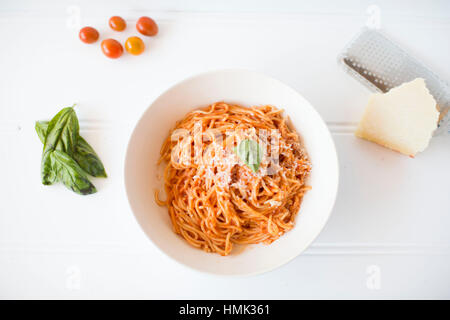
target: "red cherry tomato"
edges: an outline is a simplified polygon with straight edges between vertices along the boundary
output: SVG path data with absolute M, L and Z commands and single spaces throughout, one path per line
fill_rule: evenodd
M 97 41 L 99 37 L 99 34 L 97 30 L 91 27 L 85 27 L 81 29 L 79 33 L 79 37 L 82 42 L 89 44 L 93 43 Z
M 137 30 L 142 34 L 148 36 L 155 36 L 158 32 L 158 27 L 154 20 L 148 17 L 143 17 L 139 18 L 136 25 Z
M 103 52 L 108 58 L 115 59 L 119 58 L 122 54 L 123 52 L 123 48 L 121 44 L 116 40 L 112 39 L 105 39 L 107 40 L 103 40 L 101 44 L 101 48 Z
M 122 18 L 118 16 L 114 16 L 109 19 L 109 25 L 111 28 L 112 29 L 116 31 L 121 31 L 125 30 L 126 26 L 126 21 Z

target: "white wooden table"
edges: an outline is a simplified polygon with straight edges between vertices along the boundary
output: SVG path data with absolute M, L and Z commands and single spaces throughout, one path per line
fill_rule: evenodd
M 450 135 L 434 138 L 426 152 L 412 159 L 354 137 L 352 133 L 368 98 L 369 91 L 342 71 L 335 61 L 338 53 L 368 19 L 367 7 L 380 13 L 382 28 L 404 48 L 427 64 L 446 81 L 450 81 L 450 3 L 446 0 L 414 2 L 366 1 L 359 2 L 313 1 L 302 3 L 294 1 L 174 1 L 97 1 L 46 1 L 2 1 L 0 5 L 0 162 L 2 170 L 0 192 L 0 298 L 268 298 L 450 298 Z M 143 234 L 129 209 L 123 183 L 123 164 L 128 138 L 139 116 L 162 91 L 185 77 L 204 71 L 224 68 L 244 68 L 264 72 L 294 87 L 316 107 L 332 131 L 339 155 L 341 176 L 338 198 L 330 220 L 320 236 L 307 251 L 292 262 L 270 273 L 248 278 L 216 278 L 188 270 L 165 257 Z M 96 149 L 104 162 L 110 178 L 94 180 L 99 192 L 89 197 L 77 196 L 61 186 L 46 187 L 40 184 L 41 144 L 34 131 L 34 121 L 46 118 L 77 101 L 82 134 Z M 118 36 L 107 28 L 107 19 L 115 13 L 126 18 L 131 27 L 141 14 L 154 17 L 161 28 L 155 39 L 145 39 L 149 49 L 140 57 L 124 56 L 116 61 L 105 59 L 98 44 L 86 46 L 77 39 L 78 11 L 81 25 L 92 25 L 100 30 L 102 37 Z M 130 26 L 127 33 L 118 37 L 122 40 L 135 32 Z

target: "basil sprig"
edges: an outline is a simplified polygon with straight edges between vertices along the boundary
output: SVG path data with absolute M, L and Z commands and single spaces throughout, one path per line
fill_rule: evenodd
M 78 120 L 74 110 L 71 106 L 63 109 L 55 116 L 51 120 L 48 125 L 45 139 L 41 165 L 41 177 L 43 185 L 48 185 L 52 184 L 56 181 L 57 177 L 52 170 L 51 159 L 51 155 L 54 150 L 62 151 L 72 157 L 75 152 L 75 146 L 78 142 L 79 128 Z
M 90 175 L 96 177 L 107 177 L 104 167 L 100 159 L 94 150 L 82 136 L 78 136 L 78 142 L 76 146 L 76 151 L 73 156 L 73 157 L 83 170 Z M 48 121 L 37 121 L 35 127 L 37 133 L 42 143 L 45 143 L 45 138 L 47 130 L 48 125 Z
M 263 154 L 263 150 L 257 141 L 247 139 L 241 141 L 235 150 L 235 152 L 238 156 L 252 171 L 256 173 L 259 169 Z
M 60 181 L 67 187 L 76 193 L 84 195 L 91 194 L 96 192 L 96 188 L 89 180 L 87 174 L 97 177 L 105 177 L 107 176 L 101 161 L 93 149 L 79 134 L 79 125 L 77 116 L 72 106 L 61 110 L 50 122 L 44 121 L 40 121 L 36 122 L 35 127 L 37 133 L 41 141 L 44 145 L 41 166 L 41 177 L 43 185 L 48 185 Z
M 54 150 L 50 156 L 51 166 L 56 176 L 64 185 L 76 193 L 83 195 L 86 195 L 94 193 L 97 191 L 95 187 L 89 180 L 87 176 L 75 160 L 66 153 L 58 150 Z

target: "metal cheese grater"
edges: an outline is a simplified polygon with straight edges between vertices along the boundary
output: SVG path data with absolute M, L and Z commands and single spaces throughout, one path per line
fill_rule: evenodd
M 448 112 L 450 105 L 450 89 L 448 85 L 421 63 L 412 57 L 385 36 L 379 31 L 367 28 L 364 28 L 345 48 L 343 52 L 339 55 L 338 60 L 347 72 L 354 77 L 371 90 L 385 93 L 392 88 L 419 77 L 425 79 L 428 88 L 437 102 L 441 115 L 438 129 L 435 134 L 445 132 L 450 133 L 450 112 Z

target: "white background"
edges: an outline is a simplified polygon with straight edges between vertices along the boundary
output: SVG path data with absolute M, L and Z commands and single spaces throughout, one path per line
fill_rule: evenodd
M 243 298 L 247 299 L 344 298 L 450 298 L 450 136 L 434 137 L 428 150 L 412 159 L 354 137 L 352 133 L 368 99 L 369 91 L 345 73 L 336 63 L 337 54 L 368 20 L 368 6 L 375 4 L 379 8 L 382 29 L 401 46 L 421 60 L 446 81 L 450 82 L 450 2 L 446 1 L 199 1 L 2 1 L 0 5 L 0 162 L 2 170 L 0 189 L 0 298 Z M 264 72 L 292 86 L 316 107 L 332 131 L 338 152 L 341 174 L 339 194 L 331 218 L 320 236 L 306 252 L 290 263 L 270 273 L 247 278 L 221 278 L 200 274 L 182 267 L 162 254 L 143 234 L 129 209 L 123 183 L 123 165 L 127 141 L 139 116 L 163 90 L 186 77 L 204 71 L 223 68 L 244 68 Z M 93 196 L 81 197 L 59 186 L 46 187 L 40 184 L 39 170 L 42 147 L 34 131 L 34 121 L 49 118 L 62 108 L 77 101 L 82 135 L 94 146 L 104 162 L 110 178 L 94 180 L 99 192 Z M 79 9 L 80 26 L 92 25 L 100 31 L 102 39 L 113 36 L 121 40 L 135 33 L 134 24 L 139 15 L 149 15 L 159 23 L 160 32 L 156 38 L 145 38 L 147 51 L 136 58 L 126 54 L 117 61 L 109 60 L 102 55 L 99 44 L 85 45 L 78 40 L 77 13 Z M 119 35 L 108 29 L 106 20 L 113 15 L 122 15 L 129 25 L 126 34 Z

